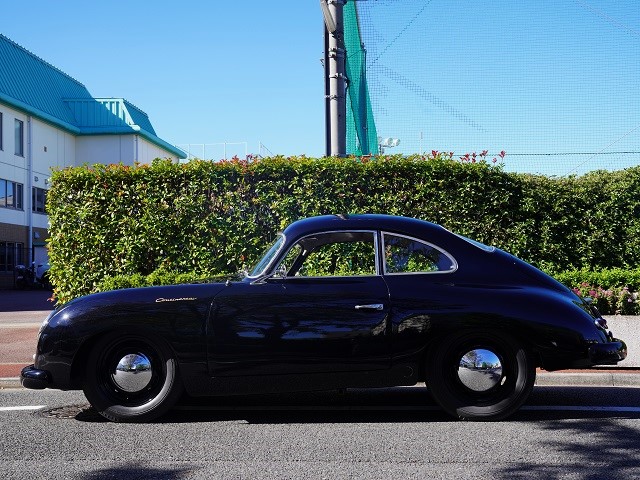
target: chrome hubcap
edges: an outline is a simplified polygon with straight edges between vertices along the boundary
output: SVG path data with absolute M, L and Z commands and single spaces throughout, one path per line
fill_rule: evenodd
M 499 357 L 492 351 L 485 349 L 474 349 L 463 355 L 460 359 L 458 369 L 458 377 L 462 384 L 469 389 L 478 392 L 485 392 L 504 382 L 503 377 L 503 369 Z
M 126 355 L 120 359 L 115 371 L 111 376 L 114 383 L 121 390 L 132 393 L 141 391 L 149 385 L 152 377 L 152 368 L 150 360 L 143 353 L 132 353 Z

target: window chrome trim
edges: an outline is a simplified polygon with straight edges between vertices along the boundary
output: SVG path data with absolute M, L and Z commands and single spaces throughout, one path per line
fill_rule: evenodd
M 459 238 L 463 240 L 477 248 L 485 252 L 490 253 L 495 252 L 496 248 L 495 246 L 491 246 L 470 238 L 463 235 L 451 232 Z
M 276 271 L 280 264 L 286 257 L 290 250 L 301 241 L 307 238 L 320 235 L 339 233 L 369 233 L 373 235 L 374 244 L 373 242 L 375 266 L 375 274 L 357 275 L 346 275 L 324 276 L 291 276 L 279 277 L 283 279 L 314 279 L 337 278 L 356 278 L 377 277 L 381 276 L 380 269 L 380 256 L 378 234 L 377 230 L 331 230 L 327 231 L 321 231 L 306 235 L 297 239 L 279 260 L 274 269 Z M 280 251 L 277 255 L 280 256 Z
M 382 249 L 383 275 L 417 275 L 448 274 L 456 272 L 460 266 L 454 256 L 442 248 L 434 244 L 418 238 L 393 232 L 381 231 L 382 241 Z M 452 268 L 449 270 L 440 270 L 428 272 L 387 272 L 386 256 L 384 255 L 385 247 L 385 235 L 389 235 L 403 238 L 423 244 L 433 248 L 446 256 L 452 263 Z
M 262 270 L 259 274 L 253 276 L 247 275 L 246 278 L 249 279 L 258 279 L 264 276 L 266 272 L 269 272 L 271 266 L 274 262 L 280 255 L 281 251 L 286 245 L 287 239 L 284 233 L 280 232 L 277 236 L 282 238 L 282 243 L 269 262 Z M 277 239 L 273 242 L 277 241 Z M 266 251 L 265 254 L 266 256 Z

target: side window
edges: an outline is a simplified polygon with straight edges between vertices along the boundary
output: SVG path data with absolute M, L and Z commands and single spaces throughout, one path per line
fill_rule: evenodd
M 285 271 L 287 276 L 310 277 L 343 276 L 355 276 L 376 275 L 375 233 L 371 232 L 330 232 L 303 238 L 288 251 L 278 268 Z
M 300 259 L 303 252 L 303 250 L 300 243 L 296 243 L 287 253 L 283 259 L 280 263 L 278 269 L 282 274 L 278 273 L 279 276 L 293 276 L 297 274 L 299 275 L 299 268 L 296 267 L 296 261 Z
M 457 267 L 455 260 L 446 253 L 436 247 L 415 239 L 402 236 L 385 233 L 383 236 L 384 240 L 385 273 L 389 274 L 408 273 L 420 273 L 449 272 L 454 271 Z

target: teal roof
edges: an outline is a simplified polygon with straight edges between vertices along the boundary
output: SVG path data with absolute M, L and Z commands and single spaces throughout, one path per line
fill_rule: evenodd
M 186 158 L 186 153 L 158 137 L 146 113 L 122 98 L 94 98 L 83 84 L 33 54 L 0 33 L 0 101 L 26 113 L 66 130 L 76 135 L 137 134 L 180 158 Z

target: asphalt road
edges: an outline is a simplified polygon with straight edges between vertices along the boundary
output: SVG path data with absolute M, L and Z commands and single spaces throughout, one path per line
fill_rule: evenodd
M 507 421 L 496 423 L 470 423 L 451 420 L 434 407 L 425 388 L 401 388 L 294 395 L 224 398 L 211 402 L 186 401 L 160 421 L 149 424 L 115 424 L 104 421 L 88 407 L 82 394 L 75 392 L 0 390 L 0 453 L 0 468 L 5 479 L 60 478 L 95 479 L 111 478 L 224 479 L 245 478 L 388 478 L 559 479 L 583 480 L 640 478 L 640 388 L 536 387 L 525 408 Z

